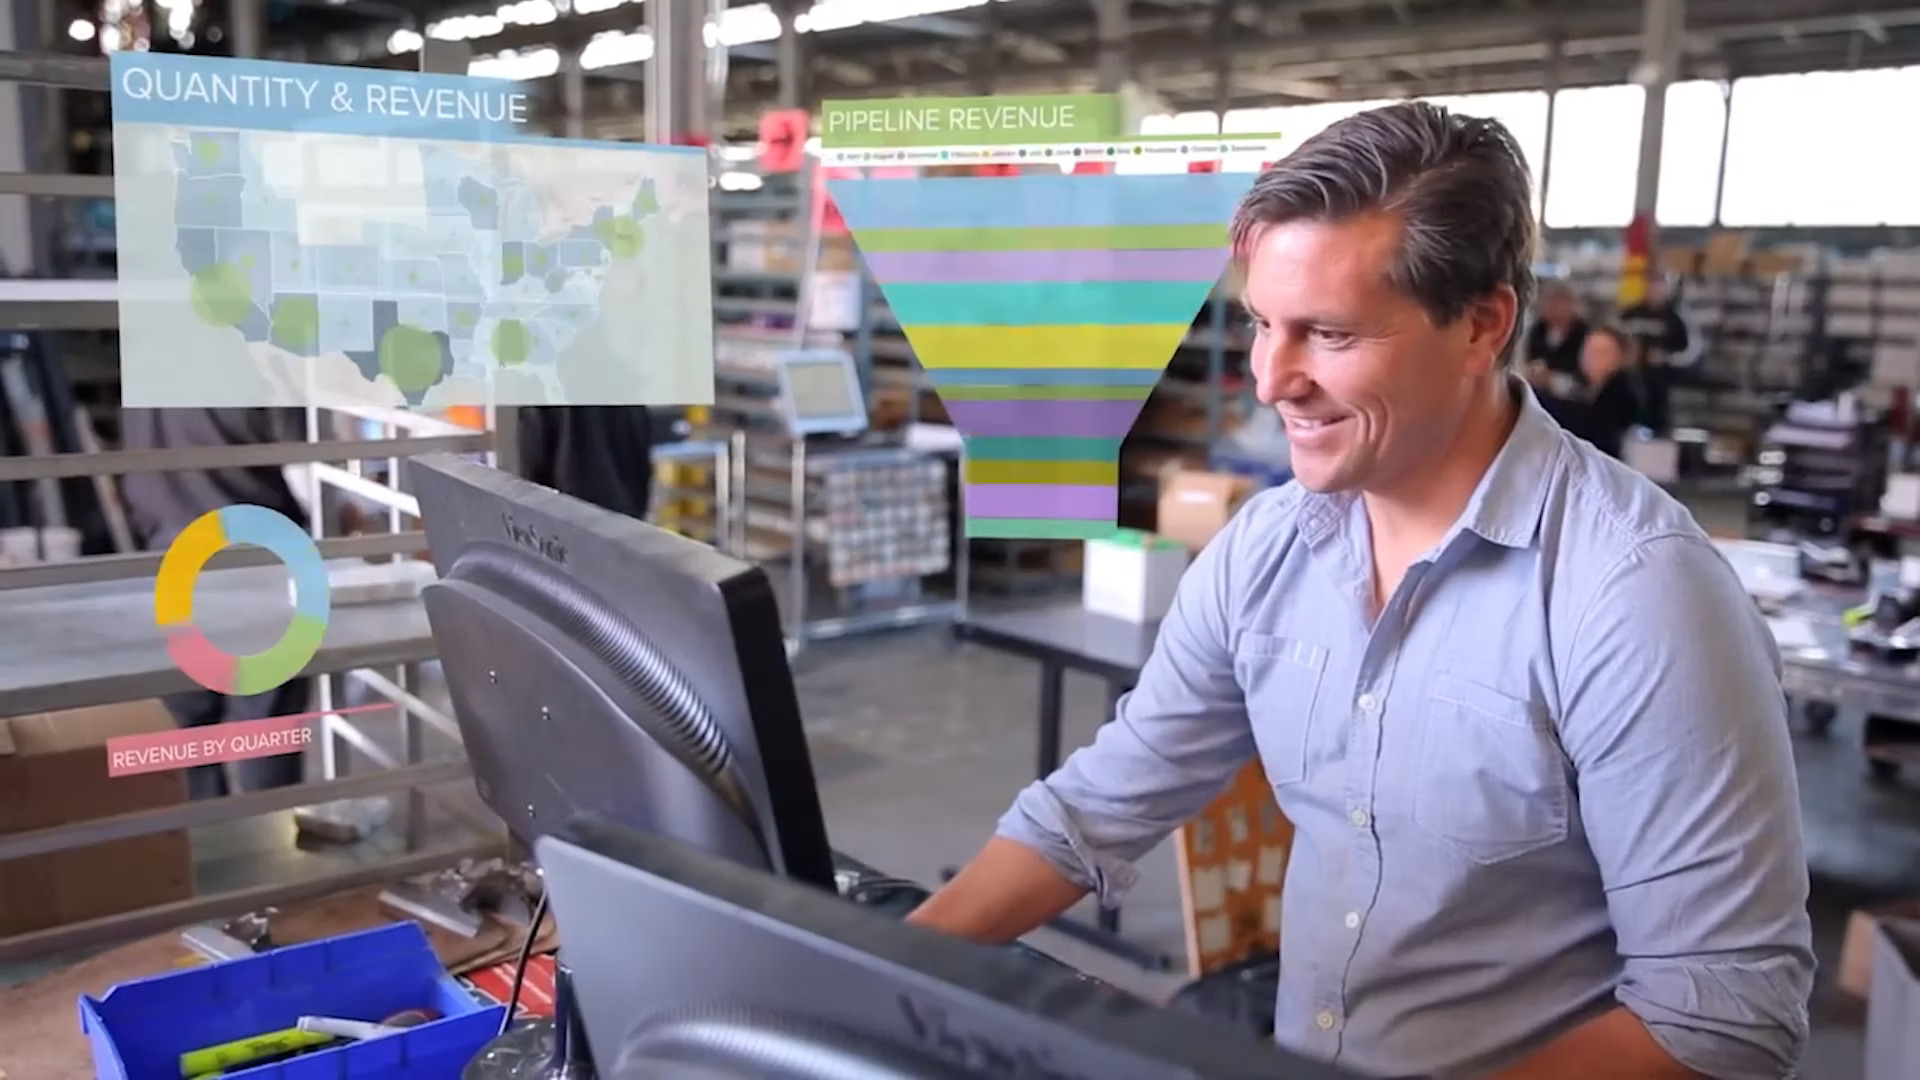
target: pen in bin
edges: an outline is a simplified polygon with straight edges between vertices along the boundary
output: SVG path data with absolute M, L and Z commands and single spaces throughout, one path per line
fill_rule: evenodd
M 304 1032 L 317 1033 L 353 1040 L 366 1040 L 403 1032 L 408 1029 L 402 1026 L 323 1016 L 302 1016 L 297 1022 L 298 1029 Z

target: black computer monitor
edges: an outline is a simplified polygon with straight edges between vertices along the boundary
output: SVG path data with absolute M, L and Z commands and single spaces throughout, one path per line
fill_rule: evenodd
M 832 890 L 835 874 L 774 595 L 763 571 L 691 540 L 453 455 L 427 455 L 409 462 L 410 489 L 418 498 L 439 580 L 423 594 L 447 684 L 480 795 L 518 841 L 531 846 L 553 829 L 584 816 L 663 833 L 724 858 Z
M 1067 1080 L 1225 1080 L 1353 1080 L 1352 1074 L 1280 1051 L 1237 1027 L 1164 1009 L 1062 971 L 1037 968 L 1015 955 L 947 938 L 713 857 L 672 840 L 600 822 L 582 821 L 542 839 L 537 849 L 556 916 L 569 939 L 606 943 L 572 959 L 586 1036 L 603 1078 L 696 1075 L 758 1080 L 865 1078 L 1034 1077 Z M 638 935 L 633 927 L 671 928 Z

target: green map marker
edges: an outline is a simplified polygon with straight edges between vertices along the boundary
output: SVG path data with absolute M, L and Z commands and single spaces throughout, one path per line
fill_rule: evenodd
M 216 262 L 193 275 L 190 290 L 191 301 L 197 315 L 207 323 L 221 327 L 235 327 L 247 317 L 251 304 L 251 287 L 246 273 L 230 263 Z
M 636 257 L 644 246 L 645 230 L 632 216 L 616 215 L 598 224 L 596 229 L 602 242 L 616 259 L 626 259 Z
M 271 317 L 273 340 L 289 351 L 310 351 L 317 344 L 320 319 L 317 299 L 313 296 L 288 294 L 276 299 Z
M 413 326 L 397 325 L 386 330 L 378 344 L 379 367 L 403 393 L 414 394 L 424 390 L 438 381 L 442 373 L 441 345 L 433 333 Z
M 499 321 L 494 330 L 491 342 L 496 362 L 501 366 L 507 367 L 518 366 L 527 360 L 532 350 L 532 339 L 528 328 L 520 321 L 513 318 Z

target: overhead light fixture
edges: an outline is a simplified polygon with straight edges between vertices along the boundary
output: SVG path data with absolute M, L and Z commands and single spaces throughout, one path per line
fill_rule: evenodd
M 96 37 L 97 31 L 95 24 L 91 21 L 83 18 L 75 18 L 68 28 L 68 35 L 72 41 L 85 42 L 91 41 Z

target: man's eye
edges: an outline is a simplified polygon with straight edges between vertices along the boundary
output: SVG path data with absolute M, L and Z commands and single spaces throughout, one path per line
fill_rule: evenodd
M 1321 328 L 1317 328 L 1312 331 L 1312 335 L 1316 341 L 1323 345 L 1334 348 L 1344 348 L 1354 343 L 1356 339 L 1353 334 L 1342 331 Z

